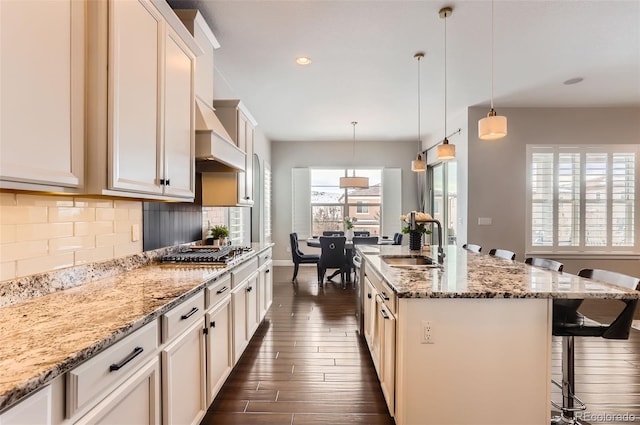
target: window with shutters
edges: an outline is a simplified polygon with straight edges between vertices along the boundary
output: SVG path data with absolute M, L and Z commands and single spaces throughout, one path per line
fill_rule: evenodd
M 527 145 L 527 253 L 640 253 L 638 224 L 640 212 L 637 203 L 636 191 L 639 185 L 638 161 L 640 150 L 637 145 Z

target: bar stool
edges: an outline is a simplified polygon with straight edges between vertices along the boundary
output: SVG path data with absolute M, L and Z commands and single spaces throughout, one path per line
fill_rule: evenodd
M 552 382 L 562 390 L 563 405 L 551 402 L 554 407 L 560 410 L 561 414 L 552 418 L 552 423 L 559 424 L 581 424 L 575 417 L 575 412 L 587 409 L 586 405 L 574 393 L 575 384 L 574 367 L 574 336 L 583 337 L 601 337 L 607 339 L 628 339 L 635 311 L 637 300 L 620 300 L 626 304 L 624 308 L 611 324 L 601 324 L 584 316 L 577 311 L 583 300 L 560 300 L 554 300 L 553 307 L 553 321 L 552 334 L 563 338 L 562 383 Z M 640 279 L 619 273 L 596 269 L 582 269 L 578 274 L 579 276 L 640 291 Z
M 482 248 L 480 245 L 467 243 L 462 246 L 462 248 L 472 252 L 479 253 L 481 252 Z
M 491 249 L 489 253 L 489 255 L 505 259 L 514 261 L 516 256 L 517 255 L 513 252 L 508 250 L 502 249 Z

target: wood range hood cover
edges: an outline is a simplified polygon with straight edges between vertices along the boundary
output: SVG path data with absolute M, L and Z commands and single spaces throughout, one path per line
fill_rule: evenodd
M 196 96 L 196 137 L 195 144 L 196 168 L 197 172 L 245 172 L 245 153 L 233 143 L 232 139 L 215 113 L 215 109 Z

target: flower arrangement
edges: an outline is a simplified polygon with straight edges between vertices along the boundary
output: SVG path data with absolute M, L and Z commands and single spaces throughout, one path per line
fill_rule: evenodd
M 354 225 L 357 221 L 357 218 L 344 217 L 346 218 L 344 220 L 346 229 L 352 229 Z
M 427 223 L 424 223 L 424 221 L 433 219 L 430 215 L 422 212 L 415 212 L 416 229 L 415 230 L 421 234 L 430 234 L 433 232 L 427 227 Z M 403 222 L 402 233 L 407 234 L 410 232 L 410 221 L 411 213 L 404 215 L 400 215 L 400 220 Z

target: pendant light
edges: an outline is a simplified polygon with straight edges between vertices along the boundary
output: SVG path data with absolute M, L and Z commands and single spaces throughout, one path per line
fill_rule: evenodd
M 354 189 L 365 188 L 363 189 L 369 188 L 369 177 L 357 177 L 355 174 L 355 167 L 354 165 L 353 174 L 351 177 L 340 177 L 340 182 L 339 184 L 340 188 L 356 188 Z M 353 157 L 352 164 L 356 163 L 355 162 L 355 128 L 358 122 L 355 121 L 351 122 L 353 128 Z
M 446 20 L 452 13 L 452 8 L 447 7 L 440 9 L 439 14 L 440 18 L 444 19 L 445 24 L 444 28 L 444 69 L 445 73 L 444 82 L 444 132 L 445 136 L 441 144 L 437 146 L 437 158 L 440 160 L 450 160 L 455 158 L 455 145 L 450 144 L 446 136 L 447 132 L 447 76 L 446 37 Z
M 494 2 L 492 0 L 491 5 L 491 106 L 487 117 L 480 119 L 478 123 L 478 135 L 481 140 L 496 140 L 505 137 L 507 134 L 507 118 L 504 116 L 498 116 L 493 106 L 494 88 Z
M 417 52 L 414 56 L 418 63 L 418 92 L 417 96 L 418 102 L 417 108 L 418 118 L 418 132 L 417 136 L 418 142 L 418 151 L 417 158 L 411 162 L 411 167 L 412 171 L 417 172 L 422 172 L 426 171 L 426 161 L 422 157 L 422 149 L 421 136 L 420 125 L 421 117 L 420 110 L 421 106 L 420 97 L 420 60 L 425 57 L 423 52 Z

